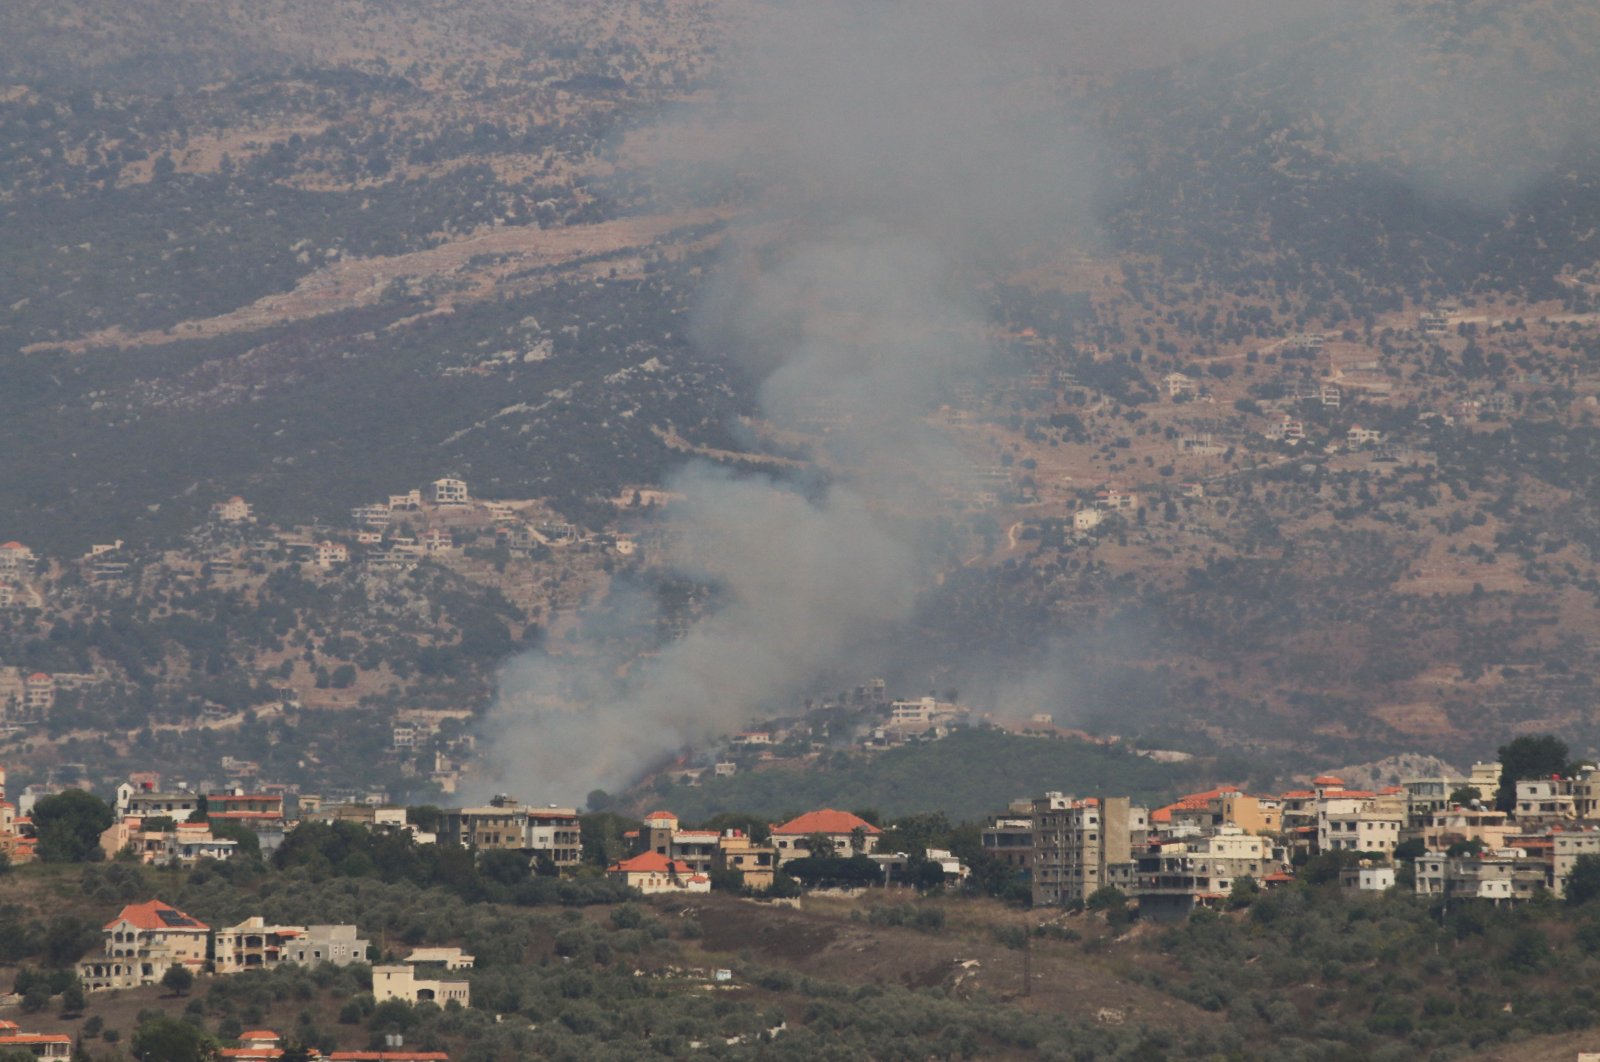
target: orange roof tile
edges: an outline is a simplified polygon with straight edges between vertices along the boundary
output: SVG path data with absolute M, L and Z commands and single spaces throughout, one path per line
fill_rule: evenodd
M 804 814 L 771 830 L 773 834 L 796 835 L 808 835 L 818 833 L 830 835 L 847 835 L 859 828 L 863 829 L 869 834 L 878 834 L 882 831 L 854 814 L 832 809 L 823 809 Z
M 142 930 L 170 930 L 208 932 L 209 927 L 188 915 L 158 900 L 153 900 L 142 904 L 125 906 L 116 919 L 105 924 L 104 929 L 109 929 L 124 921 Z
M 687 867 L 670 859 L 661 853 L 647 852 L 633 858 L 612 864 L 607 870 L 629 873 L 672 873 Z
M 1309 799 L 1315 796 L 1314 792 L 1307 790 L 1293 790 L 1281 794 L 1279 799 L 1285 800 L 1298 799 Z

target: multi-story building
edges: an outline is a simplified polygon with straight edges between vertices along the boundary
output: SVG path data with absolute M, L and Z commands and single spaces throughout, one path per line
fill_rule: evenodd
M 1564 897 L 1567 878 L 1572 872 L 1578 859 L 1582 856 L 1600 856 L 1600 831 L 1591 828 L 1582 830 L 1554 830 L 1551 834 L 1552 847 L 1551 856 L 1551 879 L 1548 885 L 1557 897 Z
M 775 877 L 778 855 L 774 845 L 757 843 L 742 831 L 730 828 L 719 837 L 713 865 L 718 869 L 735 871 L 741 874 L 744 886 L 754 890 L 764 890 L 772 885 Z
M 115 823 L 100 835 L 99 846 L 106 859 L 113 859 L 128 850 L 142 863 L 159 866 L 190 866 L 204 859 L 223 861 L 232 858 L 236 854 L 238 842 L 232 839 L 215 837 L 207 824 L 179 822 L 166 829 L 145 829 L 148 819 L 128 816 Z
M 1319 801 L 1317 847 L 1319 852 L 1344 851 L 1373 852 L 1392 854 L 1399 844 L 1401 831 L 1405 823 L 1405 813 L 1397 803 L 1385 810 L 1370 793 L 1359 796 L 1331 793 Z
M 270 926 L 258 915 L 231 927 L 217 931 L 214 950 L 216 973 L 230 974 L 252 969 L 266 969 L 285 963 L 316 965 L 326 961 L 340 966 L 368 960 L 370 942 L 358 938 L 355 925 Z
M 854 814 L 832 809 L 823 809 L 804 814 L 772 829 L 771 840 L 777 851 L 780 864 L 813 855 L 807 843 L 814 838 L 824 838 L 836 855 L 870 854 L 875 848 L 882 831 Z
M 144 903 L 125 907 L 118 917 L 104 926 L 103 954 L 84 959 L 78 965 L 78 973 L 87 991 L 157 985 L 171 967 L 181 965 L 198 974 L 206 964 L 209 927 L 158 899 Z
M 581 821 L 575 808 L 527 809 L 523 848 L 535 859 L 546 857 L 560 870 L 576 868 L 582 860 Z
M 1546 824 L 1568 822 L 1577 818 L 1573 780 L 1553 775 L 1548 778 L 1520 780 L 1516 782 L 1515 818 L 1519 825 L 1534 823 Z
M 1034 857 L 1032 801 L 1014 801 L 1006 814 L 990 816 L 981 834 L 981 841 L 984 852 L 1009 868 L 1031 878 Z
M 480 851 L 497 850 L 521 850 L 524 846 L 527 830 L 527 810 L 510 797 L 501 795 L 494 797 L 488 805 L 445 810 L 441 825 L 440 842 Z
M 450 478 L 443 478 L 430 484 L 430 495 L 434 504 L 444 506 L 459 506 L 468 504 L 470 500 L 468 485 L 462 480 Z
M 1479 841 L 1489 848 L 1496 849 L 1505 847 L 1507 839 L 1517 833 L 1517 829 L 1509 823 L 1507 813 L 1493 808 L 1473 808 L 1452 807 L 1432 814 L 1423 827 L 1422 840 L 1429 851 L 1445 851 L 1454 844 L 1470 841 Z
M 1231 826 L 1222 826 L 1210 835 L 1153 839 L 1139 854 L 1132 892 L 1138 899 L 1141 914 L 1161 918 L 1185 915 L 1196 906 L 1211 906 L 1226 899 L 1235 882 L 1247 876 L 1258 882 L 1276 868 L 1270 863 L 1271 849 L 1266 839 Z
M 446 810 L 438 836 L 439 842 L 470 848 L 479 852 L 493 850 L 519 851 L 527 855 L 531 863 L 541 856 L 548 857 L 560 870 L 578 866 L 582 859 L 581 824 L 576 808 L 533 808 L 522 805 L 510 796 L 498 795 L 485 806 Z
M 1034 862 L 1031 878 L 1034 905 L 1038 906 L 1066 904 L 1083 900 L 1102 886 L 1111 885 L 1127 890 L 1134 881 L 1133 845 L 1136 835 L 1141 841 L 1149 828 L 1148 809 L 1132 806 L 1128 797 L 1074 799 L 1053 791 L 1032 802 Z
M 1485 899 L 1498 904 L 1532 899 L 1547 887 L 1547 870 L 1543 863 L 1531 860 L 1520 849 L 1500 849 L 1462 857 L 1450 857 L 1439 851 L 1430 851 L 1415 859 L 1415 888 L 1418 895 L 1442 897 L 1448 899 Z

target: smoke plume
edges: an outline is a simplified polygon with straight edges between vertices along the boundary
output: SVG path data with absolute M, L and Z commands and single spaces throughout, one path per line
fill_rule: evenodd
M 760 711 L 786 708 L 822 674 L 877 667 L 874 658 L 906 622 L 935 565 L 924 522 L 906 516 L 907 504 L 925 511 L 966 462 L 925 423 L 950 381 L 980 374 L 991 355 L 973 279 L 983 264 L 1064 234 L 1086 184 L 1061 107 L 1051 99 L 1034 14 L 1022 6 L 993 26 L 974 5 L 825 2 L 781 11 L 746 40 L 722 96 L 727 108 L 713 165 L 717 179 L 753 188 L 752 225 L 729 236 L 722 266 L 709 281 L 694 326 L 698 343 L 725 352 L 758 376 L 761 411 L 778 428 L 825 424 L 824 486 L 689 465 L 667 485 L 680 498 L 664 514 L 670 555 L 656 561 L 717 589 L 711 612 L 656 654 L 633 660 L 605 630 L 591 628 L 578 645 L 518 657 L 503 671 L 485 749 L 500 784 L 539 799 L 576 800 L 592 787 L 625 784 L 666 753 L 741 724 Z M 611 623 L 636 629 L 653 621 L 655 604 L 643 593 L 607 602 Z

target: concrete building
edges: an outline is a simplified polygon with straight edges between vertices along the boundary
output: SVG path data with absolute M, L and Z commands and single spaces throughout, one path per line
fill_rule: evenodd
M 1579 856 L 1600 856 L 1600 830 L 1590 829 L 1581 830 L 1552 830 L 1552 859 L 1550 888 L 1557 897 L 1565 897 L 1566 880 L 1572 872 Z
M 458 947 L 415 948 L 403 961 L 413 965 L 440 965 L 450 970 L 471 968 L 475 966 L 475 957 L 465 953 Z
M 772 844 L 758 844 L 742 831 L 731 828 L 723 833 L 718 841 L 714 862 L 716 869 L 739 872 L 745 886 L 753 890 L 765 890 L 773 884 L 778 863 L 778 851 Z
M 1521 780 L 1515 783 L 1516 792 L 1515 817 L 1519 825 L 1525 826 L 1531 823 L 1550 824 L 1569 822 L 1577 818 L 1573 780 L 1561 777 Z
M 0 1056 L 28 1055 L 34 1058 L 66 1060 L 72 1058 L 73 1038 L 66 1034 L 24 1032 L 16 1023 L 0 1019 Z
M 1138 900 L 1141 914 L 1159 918 L 1181 917 L 1198 906 L 1214 906 L 1225 900 L 1238 879 L 1248 877 L 1259 882 L 1277 868 L 1270 862 L 1271 848 L 1265 839 L 1225 825 L 1212 834 L 1188 838 L 1153 839 L 1137 858 L 1137 875 L 1132 891 Z
M 869 854 L 875 849 L 882 831 L 854 814 L 832 809 L 824 809 L 807 813 L 774 828 L 771 837 L 778 854 L 780 866 L 794 859 L 808 857 L 813 853 L 805 844 L 808 839 L 820 836 L 828 841 L 836 855 Z
M 1521 849 L 1497 849 L 1472 856 L 1450 857 L 1439 851 L 1430 851 L 1414 860 L 1417 895 L 1441 897 L 1448 899 L 1479 899 L 1501 904 L 1531 899 L 1547 888 L 1547 871 L 1542 863 L 1530 860 Z
M 399 999 L 408 1003 L 433 1002 L 443 1006 L 453 1001 L 464 1007 L 469 1006 L 470 986 L 467 981 L 449 981 L 418 978 L 416 970 L 412 965 L 375 965 L 372 970 L 374 1000 L 380 1003 L 392 999 Z
M 710 892 L 709 875 L 695 871 L 687 865 L 651 851 L 613 864 L 606 870 L 608 876 L 647 895 L 668 892 Z
M 452 478 L 443 478 L 432 482 L 429 491 L 431 500 L 434 504 L 442 506 L 464 506 L 470 502 L 468 486 L 464 481 Z
M 523 848 L 535 861 L 542 856 L 547 858 L 560 870 L 576 868 L 582 860 L 581 821 L 575 808 L 553 808 L 527 809 Z
M 1031 878 L 1034 858 L 1033 825 L 1031 801 L 1014 801 L 1005 815 L 990 815 L 981 833 L 981 841 L 984 852 L 1009 868 Z
M 1135 835 L 1142 841 L 1149 828 L 1149 814 L 1146 808 L 1133 807 L 1128 797 L 1074 799 L 1054 791 L 1032 802 L 1034 861 L 1031 877 L 1033 900 L 1035 906 L 1050 906 L 1082 901 L 1102 886 L 1111 885 L 1127 890 L 1134 881 L 1133 847 Z
M 104 926 L 103 954 L 79 961 L 78 972 L 86 990 L 93 991 L 159 984 L 170 967 L 181 965 L 198 974 L 206 964 L 209 926 L 158 900 L 144 903 L 125 907 L 117 917 Z

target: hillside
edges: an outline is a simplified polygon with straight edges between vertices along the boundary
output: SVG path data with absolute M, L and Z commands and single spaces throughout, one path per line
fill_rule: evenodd
M 393 588 L 355 576 L 340 594 L 311 595 L 279 632 L 215 618 L 284 602 L 239 587 L 238 600 L 161 599 L 157 581 L 97 587 L 92 595 L 62 575 L 90 545 L 120 540 L 146 560 L 179 549 L 196 565 L 218 547 L 192 543 L 211 505 L 246 495 L 267 524 L 356 544 L 351 509 L 450 474 L 471 482 L 476 497 L 524 502 L 628 553 L 500 558 L 485 527 L 454 578 L 394 591 L 511 595 L 521 618 L 490 598 L 428 617 L 495 613 L 502 654 L 541 647 L 597 676 L 635 674 L 739 595 L 723 571 L 695 556 L 698 527 L 634 491 L 670 486 L 692 456 L 824 511 L 828 491 L 859 492 L 913 573 L 895 589 L 911 604 L 782 682 L 657 730 L 639 760 L 702 752 L 732 718 L 782 715 L 834 674 L 882 674 L 896 691 L 958 686 L 1004 719 L 1054 713 L 1063 722 L 1214 756 L 1228 748 L 1276 767 L 1295 759 L 1328 763 L 1437 752 L 1460 762 L 1485 755 L 1506 731 L 1543 728 L 1600 751 L 1591 707 L 1600 664 L 1596 403 L 1600 159 L 1588 117 L 1600 26 L 1592 6 L 1563 0 L 1255 6 L 1189 39 L 1137 34 L 1111 14 L 1076 37 L 1047 15 L 974 33 L 957 10 L 921 16 L 932 46 L 909 58 L 891 15 L 827 6 L 801 13 L 756 4 L 227 3 L 180 15 L 170 4 L 12 4 L 0 15 L 0 540 L 23 540 L 58 567 L 39 606 L 0 618 L 6 668 L 103 672 L 117 691 L 64 715 L 40 764 L 92 762 L 96 772 L 132 754 L 140 715 L 157 724 L 264 707 L 287 691 L 313 707 L 265 760 L 289 780 L 311 784 L 327 726 L 316 674 L 350 666 L 360 748 L 375 754 L 406 699 L 481 718 L 496 694 L 488 647 L 446 682 L 415 667 L 436 647 L 413 620 L 361 615 L 354 584 L 380 598 Z M 800 655 L 788 631 L 819 632 L 851 606 L 862 572 L 843 577 L 836 600 L 810 592 L 849 557 L 790 548 L 794 586 L 757 583 L 817 611 L 782 627 L 757 652 L 713 652 L 726 676 L 748 659 Z M 829 786 L 897 807 L 938 797 L 967 811 L 996 795 L 882 787 L 847 773 L 785 783 L 821 802 Z M 733 780 L 739 800 L 787 807 L 759 774 Z M 142 747 L 214 760 L 223 748 L 189 737 Z M 827 48 L 828 18 L 848 10 L 852 49 Z M 778 371 L 785 358 L 832 351 L 823 372 Z M 749 82 L 749 55 L 785 59 L 768 67 L 772 97 Z M 108 631 L 148 626 L 142 662 Z M 464 727 L 492 748 L 505 729 Z
M 897 748 L 830 768 L 777 766 L 724 778 L 707 778 L 697 785 L 656 785 L 640 798 L 645 804 L 667 806 L 686 821 L 702 821 L 723 812 L 743 812 L 778 821 L 811 807 L 873 808 L 892 818 L 926 811 L 944 813 L 954 821 L 976 821 L 1003 810 L 1010 801 L 1054 790 L 1089 796 L 1113 790 L 1130 795 L 1137 801 L 1160 802 L 1203 778 L 1199 764 L 1164 765 L 1122 749 L 1077 741 L 1017 737 L 989 731 L 960 731 L 943 740 Z

